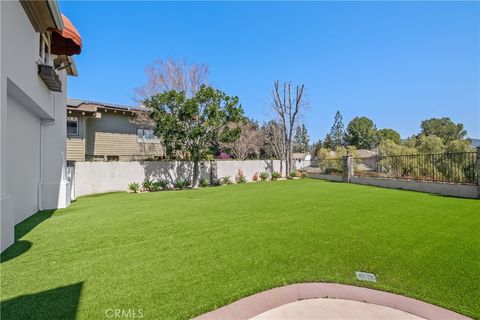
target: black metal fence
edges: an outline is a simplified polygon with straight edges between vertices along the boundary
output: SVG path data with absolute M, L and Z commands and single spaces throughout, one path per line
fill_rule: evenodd
M 342 175 L 344 170 L 344 160 L 341 158 L 336 158 L 332 159 L 322 159 L 312 160 L 311 163 L 310 168 L 310 172 L 318 173 L 323 174 Z
M 462 153 L 424 154 L 408 155 L 386 156 L 377 156 L 366 158 L 355 158 L 354 176 L 361 177 L 367 177 L 388 178 L 423 181 L 451 183 L 470 184 L 477 184 L 479 174 L 477 165 L 476 152 L 466 152 Z

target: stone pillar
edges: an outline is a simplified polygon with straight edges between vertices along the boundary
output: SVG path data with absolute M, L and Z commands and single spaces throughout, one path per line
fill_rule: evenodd
M 354 173 L 353 160 L 352 156 L 348 155 L 343 157 L 343 181 L 349 183 Z

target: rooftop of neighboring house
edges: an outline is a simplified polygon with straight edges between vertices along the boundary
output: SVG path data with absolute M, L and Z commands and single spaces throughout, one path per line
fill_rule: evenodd
M 292 158 L 297 159 L 301 159 L 305 160 L 309 155 L 310 157 L 310 153 L 298 153 L 294 152 L 293 154 L 292 152 Z
M 480 139 L 472 138 L 470 138 L 471 142 L 471 146 L 474 148 L 475 148 L 480 146 Z
M 67 110 L 73 110 L 87 112 L 95 112 L 99 109 L 105 109 L 125 111 L 129 111 L 133 112 L 138 111 L 146 111 L 145 107 L 137 106 L 138 107 L 133 106 L 129 106 L 109 103 L 103 102 L 84 100 L 76 99 L 67 99 Z
M 365 158 L 372 157 L 377 155 L 377 152 L 371 150 L 365 149 L 359 149 L 355 151 L 355 155 L 358 157 Z

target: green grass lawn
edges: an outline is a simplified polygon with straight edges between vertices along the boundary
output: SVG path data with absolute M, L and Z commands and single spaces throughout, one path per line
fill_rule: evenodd
M 106 319 L 105 311 L 109 309 L 142 309 L 143 319 L 190 318 L 257 292 L 291 283 L 319 281 L 359 285 L 402 294 L 442 306 L 475 318 L 480 318 L 480 201 L 445 197 L 413 192 L 305 179 L 226 186 L 196 190 L 142 194 L 113 193 L 80 198 L 67 209 L 41 212 L 16 227 L 17 243 L 2 253 L 1 274 L 2 319 Z M 356 281 L 355 270 L 374 272 L 378 280 L 376 284 Z

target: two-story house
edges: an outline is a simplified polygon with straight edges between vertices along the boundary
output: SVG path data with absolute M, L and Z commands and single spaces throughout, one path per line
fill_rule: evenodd
M 147 111 L 142 108 L 125 106 L 107 103 L 68 99 L 67 108 L 67 160 L 74 161 L 114 161 L 157 160 L 164 157 L 164 151 L 158 138 L 154 136 L 153 127 L 149 124 L 138 120 L 139 113 L 145 115 Z
M 76 76 L 77 71 L 73 55 L 81 52 L 82 41 L 79 34 L 71 22 L 60 12 L 56 0 L 40 0 L 34 1 L 16 0 L 14 1 L 0 1 L 1 58 L 0 77 L 0 134 L 1 140 L 0 163 L 0 205 L 1 247 L 2 251 L 14 242 L 14 226 L 39 210 L 61 208 L 68 206 L 70 202 L 69 182 L 66 177 L 66 112 L 67 75 Z

